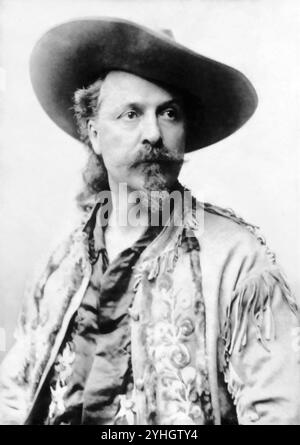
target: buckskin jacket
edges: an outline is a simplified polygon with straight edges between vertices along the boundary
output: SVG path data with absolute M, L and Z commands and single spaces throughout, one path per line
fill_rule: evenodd
M 300 358 L 296 338 L 299 333 L 299 313 L 294 299 L 280 269 L 256 227 L 246 223 L 231 211 L 193 201 L 193 205 L 184 209 L 182 224 L 175 224 L 176 206 L 170 221 L 142 253 L 132 272 L 129 289 L 121 305 L 122 313 L 112 303 L 107 307 L 113 320 L 122 320 L 122 334 L 115 336 L 116 344 L 110 357 L 112 367 L 115 363 L 113 354 L 124 354 L 124 359 L 115 371 L 123 374 L 128 363 L 132 363 L 137 420 L 137 424 L 212 424 L 231 423 L 233 407 L 239 424 L 300 424 Z M 0 424 L 30 424 L 38 407 L 42 390 L 65 337 L 71 320 L 79 307 L 90 280 L 92 268 L 89 258 L 89 235 L 81 224 L 51 256 L 41 276 L 26 293 L 14 344 L 1 365 Z M 123 341 L 125 331 L 131 342 L 130 361 L 118 343 Z

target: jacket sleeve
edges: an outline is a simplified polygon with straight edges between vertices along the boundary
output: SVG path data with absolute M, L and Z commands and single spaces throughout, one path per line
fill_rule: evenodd
M 0 370 L 0 425 L 16 425 L 23 424 L 27 413 L 29 400 L 28 387 L 28 379 L 26 367 L 27 359 L 27 355 L 29 352 L 30 337 L 26 332 L 23 324 L 20 319 L 19 325 L 16 331 L 15 339 L 15 343 L 2 362 Z
M 242 280 L 238 280 L 227 309 L 223 338 L 225 343 L 224 370 L 225 379 L 236 406 L 239 424 L 268 425 L 300 425 L 300 319 L 297 306 L 281 270 L 273 260 L 272 264 L 267 257 L 265 261 L 260 261 L 259 267 L 252 266 L 250 271 L 244 275 Z
M 76 232 L 74 231 L 54 250 L 47 260 L 45 264 L 39 266 L 39 273 L 37 270 L 30 284 L 26 289 L 15 335 L 15 342 L 11 349 L 4 358 L 0 367 L 0 424 L 15 425 L 24 424 L 33 399 L 32 369 L 36 358 L 35 345 L 36 328 L 39 317 L 39 306 L 46 284 L 50 277 L 60 265 L 63 259 L 67 254 L 75 236 Z
M 31 369 L 34 359 L 34 341 L 36 317 L 39 297 L 48 278 L 51 272 L 52 262 L 50 257 L 49 261 L 43 273 L 38 278 L 33 278 L 31 283 L 26 288 L 23 298 L 22 305 L 14 335 L 15 341 L 12 347 L 6 355 L 1 363 L 0 370 L 0 424 L 13 425 L 23 424 L 25 420 L 30 405 L 31 395 Z

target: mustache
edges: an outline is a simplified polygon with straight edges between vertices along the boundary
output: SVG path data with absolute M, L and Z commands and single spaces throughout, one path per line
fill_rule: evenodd
M 164 145 L 160 146 L 153 146 L 150 144 L 145 144 L 142 149 L 138 152 L 135 160 L 132 165 L 134 167 L 142 163 L 149 162 L 168 163 L 181 164 L 184 162 L 183 155 L 170 152 Z

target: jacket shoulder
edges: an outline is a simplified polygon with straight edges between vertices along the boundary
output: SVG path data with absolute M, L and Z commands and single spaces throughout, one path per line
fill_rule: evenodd
M 199 236 L 199 240 L 203 245 L 219 252 L 220 254 L 228 252 L 228 254 L 234 252 L 249 256 L 253 255 L 261 257 L 270 265 L 276 264 L 276 256 L 269 248 L 266 243 L 265 237 L 261 233 L 259 226 L 252 224 L 236 214 L 232 209 L 223 208 L 206 202 L 203 203 L 197 202 L 197 208 L 203 209 L 200 213 L 200 222 L 198 218 L 197 224 L 200 229 Z

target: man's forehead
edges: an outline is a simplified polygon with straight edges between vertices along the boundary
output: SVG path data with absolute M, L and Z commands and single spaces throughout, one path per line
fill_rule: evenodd
M 141 100 L 145 100 L 161 102 L 173 100 L 180 100 L 180 95 L 169 87 L 159 85 L 139 76 L 123 71 L 110 71 L 106 76 L 103 82 L 100 93 L 99 101 L 102 102 L 113 100 L 119 103 L 124 101 L 137 102 Z

